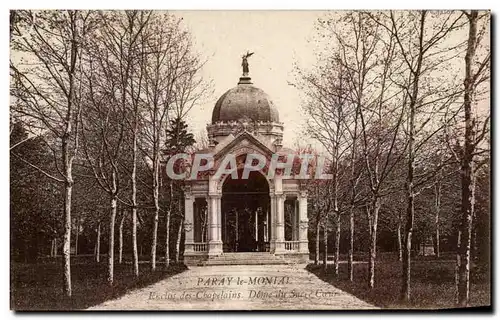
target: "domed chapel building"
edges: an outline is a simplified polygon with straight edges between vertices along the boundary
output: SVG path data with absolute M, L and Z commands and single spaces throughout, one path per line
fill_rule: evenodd
M 211 124 L 207 125 L 209 144 L 208 148 L 198 152 L 213 154 L 214 166 L 207 175 L 195 180 L 186 180 L 185 195 L 185 235 L 184 262 L 189 265 L 240 264 L 252 264 L 281 263 L 285 261 L 300 261 L 305 262 L 309 260 L 308 233 L 307 197 L 305 180 L 295 179 L 285 179 L 278 173 L 272 178 L 268 177 L 266 167 L 260 171 L 251 171 L 247 179 L 241 179 L 247 154 L 259 154 L 264 156 L 269 163 L 273 154 L 287 154 L 294 153 L 289 149 L 283 148 L 282 143 L 284 125 L 279 120 L 279 113 L 269 96 L 262 90 L 254 86 L 248 74 L 248 65 L 243 57 L 243 75 L 236 86 L 225 93 L 218 99 L 212 113 Z M 214 176 L 227 153 L 236 156 L 238 179 L 233 179 L 231 175 Z

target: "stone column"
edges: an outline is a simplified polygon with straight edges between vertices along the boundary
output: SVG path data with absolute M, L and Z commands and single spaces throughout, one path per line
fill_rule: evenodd
M 207 220 L 208 218 L 207 225 L 207 242 L 211 241 L 212 239 L 212 227 L 211 229 L 212 219 L 211 200 L 209 196 L 206 196 L 205 199 L 207 206 L 206 211 L 207 209 Z
M 217 239 L 221 244 L 222 242 L 222 210 L 221 199 L 221 195 L 216 195 L 218 196 L 215 196 L 216 201 L 216 205 L 217 211 L 216 209 L 217 219 Z
M 209 195 L 207 200 L 208 204 L 209 222 L 209 240 L 208 247 L 209 255 L 219 255 L 222 251 L 222 243 L 219 237 L 219 224 L 218 206 L 217 195 Z
M 185 234 L 185 248 L 184 252 L 187 253 L 194 252 L 194 212 L 193 205 L 194 197 L 189 193 L 185 193 L 185 220 L 184 224 Z
M 293 212 L 291 216 L 292 234 L 292 241 L 296 241 L 298 238 L 297 227 L 298 229 L 297 218 L 298 214 L 297 209 L 297 200 L 295 199 L 293 199 Z
M 264 242 L 270 241 L 269 240 L 269 214 L 270 210 L 266 211 L 265 222 L 264 238 Z
M 285 194 L 276 194 L 276 205 L 275 232 L 276 236 L 275 241 L 275 253 L 280 253 L 285 251 L 284 238 L 284 208 Z
M 276 230 L 276 197 L 273 193 L 270 196 L 270 226 L 268 227 L 270 231 L 270 240 L 269 238 L 270 246 L 270 252 L 274 252 L 275 250 Z
M 308 242 L 308 226 L 307 203 L 307 196 L 306 192 L 301 192 L 298 198 L 299 200 L 299 242 L 300 240 L 299 247 L 299 252 L 304 253 L 309 253 Z
M 295 232 L 296 240 L 299 240 L 300 236 L 300 220 L 299 209 L 300 211 L 299 204 L 299 198 L 297 197 L 295 201 L 295 211 L 296 217 L 295 215 L 296 221 L 296 228 Z
M 258 233 L 258 210 L 256 210 L 255 213 L 255 238 L 257 243 L 259 242 Z

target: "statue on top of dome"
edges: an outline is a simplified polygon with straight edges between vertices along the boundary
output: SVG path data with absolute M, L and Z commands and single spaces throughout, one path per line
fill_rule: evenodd
M 243 76 L 248 76 L 249 72 L 249 66 L 248 61 L 247 59 L 254 54 L 254 52 L 250 53 L 248 50 L 247 53 L 242 56 L 242 60 Z

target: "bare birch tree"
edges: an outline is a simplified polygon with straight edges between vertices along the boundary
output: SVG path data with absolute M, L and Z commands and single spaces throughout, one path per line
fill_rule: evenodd
M 400 129 L 404 113 L 397 107 L 401 99 L 398 95 L 402 90 L 396 87 L 389 75 L 399 71 L 400 65 L 395 63 L 395 42 L 393 36 L 383 37 L 377 24 L 373 22 L 367 14 L 362 12 L 347 12 L 332 15 L 320 20 L 320 28 L 324 37 L 330 40 L 332 44 L 323 55 L 336 62 L 334 66 L 323 73 L 316 71 L 318 78 L 326 78 L 325 83 L 332 84 L 331 73 L 341 72 L 335 86 L 329 88 L 320 95 L 316 106 L 312 106 L 312 110 L 318 114 L 325 96 L 330 96 L 339 109 L 337 113 L 332 112 L 330 117 L 324 117 L 330 127 L 325 127 L 326 134 L 341 133 L 337 138 L 330 139 L 317 135 L 317 140 L 338 142 L 337 148 L 330 148 L 338 161 L 350 159 L 351 170 L 342 170 L 345 175 L 341 180 L 349 180 L 348 186 L 349 192 L 343 195 L 343 202 L 347 206 L 337 212 L 348 211 L 350 216 L 351 251 L 353 251 L 354 217 L 355 208 L 361 206 L 363 201 L 369 224 L 370 247 L 369 264 L 369 279 L 370 287 L 374 287 L 377 225 L 382 198 L 387 195 L 389 184 L 388 180 L 393 172 L 397 162 L 401 160 Z M 362 198 L 358 197 L 363 191 L 356 188 L 361 180 L 365 182 L 366 195 Z M 332 127 L 335 123 L 335 119 L 340 119 L 338 131 Z M 350 274 L 352 274 L 353 252 L 350 255 Z M 362 160 L 363 167 L 359 167 L 358 160 Z
M 388 190 L 395 185 L 388 182 L 397 164 L 401 160 L 399 141 L 400 129 L 403 117 L 403 111 L 398 109 L 399 98 L 397 94 L 402 91 L 396 87 L 389 75 L 398 72 L 400 66 L 395 61 L 395 44 L 393 36 L 383 37 L 378 26 L 371 22 L 367 14 L 360 12 L 347 14 L 343 19 L 343 25 L 347 28 L 339 28 L 343 33 L 338 32 L 334 34 L 339 44 L 340 55 L 346 71 L 350 100 L 359 117 L 359 148 L 364 163 L 363 180 L 367 182 L 367 192 L 365 210 L 368 219 L 370 243 L 369 266 L 369 286 L 373 289 L 375 281 L 375 269 L 378 219 L 383 197 L 387 195 Z M 354 36 L 346 37 L 344 33 L 349 33 Z
M 172 116 L 184 117 L 187 112 L 197 101 L 198 90 L 202 92 L 201 82 L 195 80 L 200 67 L 200 61 L 193 51 L 189 34 L 180 27 L 181 20 L 168 13 L 153 13 L 152 17 L 143 37 L 143 45 L 148 49 L 142 66 L 145 76 L 143 97 L 145 108 L 145 121 L 146 127 L 144 131 L 142 140 L 145 145 L 141 147 L 145 157 L 151 164 L 151 188 L 154 207 L 151 253 L 151 269 L 156 270 L 157 234 L 160 210 L 160 163 L 165 152 L 166 138 L 165 134 Z M 170 215 L 171 209 L 166 211 L 166 215 Z M 165 219 L 169 221 L 169 217 Z
M 427 145 L 436 143 L 435 137 L 443 129 L 442 120 L 445 111 L 457 100 L 459 92 L 453 82 L 454 78 L 451 73 L 448 78 L 439 75 L 448 66 L 448 62 L 454 59 L 460 52 L 461 42 L 456 43 L 450 42 L 450 36 L 462 26 L 461 15 L 454 12 L 431 12 L 423 11 L 391 12 L 387 15 L 382 14 L 375 21 L 381 25 L 394 38 L 398 48 L 397 53 L 403 62 L 405 67 L 400 80 L 396 79 L 396 83 L 403 89 L 407 108 L 404 127 L 407 164 L 405 185 L 407 202 L 402 254 L 403 282 L 401 290 L 401 300 L 410 301 L 411 255 L 412 238 L 415 215 L 415 197 L 425 188 L 430 187 L 425 183 L 430 181 L 441 168 L 442 162 L 435 168 L 426 167 L 422 168 L 415 167 L 421 162 L 422 157 L 429 157 L 425 153 Z
M 461 221 L 457 262 L 458 266 L 457 303 L 464 308 L 469 302 L 471 244 L 472 222 L 474 217 L 475 187 L 475 162 L 478 158 L 481 144 L 488 133 L 489 125 L 489 115 L 481 124 L 478 113 L 477 106 L 480 84 L 489 80 L 490 55 L 489 48 L 481 47 L 481 43 L 487 31 L 488 23 L 483 20 L 488 20 L 490 14 L 473 10 L 469 12 L 464 12 L 467 18 L 468 26 L 468 36 L 465 60 L 464 93 L 464 142 L 459 157 L 461 161 Z
M 119 229 L 119 236 L 118 240 L 119 244 L 118 253 L 118 263 L 121 264 L 122 264 L 123 260 L 123 228 L 126 215 L 126 210 L 122 207 L 120 216 Z
M 92 124 L 98 126 L 94 132 L 98 131 L 100 139 L 97 145 L 98 155 L 94 160 L 92 152 L 87 152 L 87 158 L 101 187 L 111 195 L 111 208 L 109 225 L 108 282 L 113 284 L 115 226 L 120 187 L 120 178 L 130 174 L 131 185 L 131 197 L 130 201 L 119 200 L 132 208 L 133 267 L 135 276 L 139 275 L 136 231 L 137 221 L 137 179 L 136 175 L 137 165 L 137 144 L 140 116 L 140 99 L 143 76 L 142 70 L 139 66 L 145 53 L 145 49 L 141 45 L 140 38 L 150 16 L 150 12 L 144 11 L 129 11 L 121 12 L 100 12 L 103 24 L 94 44 L 90 49 L 91 65 L 88 78 L 89 101 L 93 107 L 94 112 L 94 118 L 89 118 L 87 122 L 89 129 Z M 132 170 L 128 169 L 131 161 Z M 127 156 L 130 149 L 131 156 Z M 87 139 L 88 145 L 92 142 Z
M 88 104 L 86 112 L 82 117 L 82 135 L 83 149 L 90 167 L 98 184 L 109 195 L 109 215 L 108 268 L 107 281 L 112 286 L 114 279 L 114 243 L 115 227 L 118 205 L 118 198 L 121 190 L 120 181 L 123 176 L 120 163 L 125 152 L 125 142 L 126 128 L 124 124 L 125 116 L 114 96 L 108 94 L 117 82 L 117 77 L 113 76 L 116 66 L 110 56 L 109 52 L 98 44 L 90 49 L 89 60 L 90 69 L 87 75 L 88 82 Z
M 51 11 L 17 11 L 16 15 L 19 22 L 11 24 L 11 41 L 12 49 L 20 54 L 11 59 L 10 68 L 14 86 L 11 91 L 18 103 L 16 112 L 33 120 L 39 130 L 47 131 L 57 144 L 54 151 L 58 175 L 54 176 L 45 172 L 46 175 L 63 184 L 64 190 L 63 283 L 64 294 L 69 297 L 72 295 L 70 258 L 72 191 L 74 182 L 73 171 L 73 163 L 78 151 L 79 143 L 79 120 L 82 110 L 80 75 L 83 68 L 82 59 L 82 48 L 92 33 L 95 22 L 92 12 L 67 10 L 55 12 Z
M 329 187 L 330 191 L 328 195 L 332 207 L 322 216 L 324 227 L 324 232 L 328 233 L 328 216 L 333 213 L 335 231 L 334 252 L 334 272 L 338 276 L 340 236 L 340 218 L 341 214 L 339 185 L 343 177 L 342 171 L 339 170 L 340 164 L 346 156 L 350 143 L 345 120 L 349 115 L 344 113 L 347 109 L 346 104 L 347 96 L 345 92 L 343 72 L 339 57 L 327 57 L 326 65 L 321 65 L 318 69 L 308 73 L 298 70 L 299 76 L 297 87 L 304 91 L 306 98 L 304 109 L 308 116 L 307 132 L 312 138 L 318 141 L 327 152 L 331 160 L 330 169 L 332 177 Z

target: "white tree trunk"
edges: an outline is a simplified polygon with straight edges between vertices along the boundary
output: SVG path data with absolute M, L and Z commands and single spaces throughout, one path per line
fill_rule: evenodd
M 414 205 L 415 193 L 414 189 L 415 149 L 416 127 L 415 119 L 418 105 L 419 95 L 419 82 L 420 78 L 424 52 L 423 41 L 424 35 L 426 11 L 420 12 L 420 18 L 418 36 L 419 41 L 418 52 L 416 58 L 416 67 L 415 71 L 411 70 L 412 87 L 409 96 L 410 104 L 409 102 L 408 135 L 407 160 L 406 190 L 407 206 L 406 215 L 406 220 L 403 251 L 402 270 L 403 275 L 401 291 L 401 299 L 406 302 L 410 301 L 411 289 L 411 255 L 412 239 L 414 223 Z
M 438 182 L 435 187 L 435 228 L 434 251 L 435 254 L 439 259 L 440 255 L 440 220 L 441 198 L 441 186 L 440 182 Z
M 67 142 L 62 144 L 66 144 L 66 148 L 63 148 L 65 156 L 63 156 L 65 159 L 66 174 L 64 193 L 64 224 L 63 247 L 63 289 L 65 296 L 70 297 L 72 296 L 71 278 L 70 255 L 71 256 L 70 250 L 71 244 L 71 212 L 72 190 L 73 183 L 72 178 L 72 166 L 68 158 Z
M 157 239 L 159 216 L 160 207 L 159 206 L 159 156 L 160 150 L 159 145 L 155 142 L 153 153 L 153 189 L 152 191 L 153 195 L 154 207 L 153 228 L 152 233 L 151 256 L 151 270 L 155 271 L 156 267 Z M 155 139 L 160 139 L 156 135 Z
M 123 226 L 125 218 L 125 211 L 126 210 L 122 209 L 122 213 L 119 225 L 119 255 L 118 259 L 120 264 L 122 264 L 123 260 Z
M 474 113 L 472 109 L 474 90 L 474 76 L 472 71 L 477 45 L 477 29 L 478 11 L 473 10 L 468 14 L 469 24 L 469 30 L 467 50 L 465 58 L 464 100 L 465 127 L 464 144 L 461 167 L 461 214 L 460 239 L 458 267 L 458 305 L 465 308 L 469 302 L 470 269 L 472 223 L 474 212 L 475 193 L 474 174 L 475 130 L 474 126 L 476 121 Z
M 137 134 L 134 130 L 133 144 L 132 153 L 133 157 L 132 162 L 132 171 L 131 175 L 132 185 L 132 195 L 131 199 L 132 203 L 132 240 L 133 262 L 133 271 L 135 276 L 138 277 L 139 275 L 139 259 L 137 247 L 137 179 L 136 175 L 137 167 Z
M 150 260 L 151 266 L 151 270 L 155 271 L 156 267 L 156 259 L 157 239 L 158 226 L 159 214 L 159 209 L 155 209 L 155 211 L 153 219 L 152 242 L 151 247 L 151 262 Z
M 117 208 L 117 200 L 115 194 L 111 200 L 111 210 L 109 224 L 109 231 L 108 254 L 108 268 L 107 281 L 109 285 L 113 285 L 114 279 L 114 248 L 115 240 L 114 242 L 115 236 L 115 224 Z
M 370 239 L 369 258 L 369 287 L 373 289 L 375 282 L 375 270 L 377 242 L 377 233 L 378 217 L 380 206 L 380 199 L 376 198 L 373 203 L 371 208 L 366 210 L 372 210 L 369 216 Z
M 180 253 L 182 233 L 183 230 L 184 220 L 182 219 L 179 224 L 177 237 L 176 246 L 176 251 L 175 262 L 178 263 L 180 262 Z
M 349 214 L 349 243 L 348 266 L 348 273 L 349 279 L 352 283 L 353 279 L 353 264 L 354 260 L 353 256 L 354 252 L 354 208 L 355 207 L 351 206 Z
M 341 224 L 340 214 L 338 211 L 336 215 L 336 220 L 335 225 L 336 223 L 335 241 L 335 245 L 334 262 L 335 260 L 334 269 L 335 275 L 337 276 L 339 275 L 339 271 L 340 245 L 340 235 L 341 229 L 340 222 Z
M 95 254 L 95 259 L 98 264 L 100 261 L 100 252 L 101 228 L 101 222 L 98 223 L 96 239 Z
M 400 210 L 399 212 L 397 230 L 397 236 L 398 254 L 398 261 L 402 261 L 403 253 L 403 243 L 401 230 L 402 228 L 402 214 Z
M 457 234 L 457 248 L 456 257 L 455 276 L 455 286 L 456 290 L 455 295 L 455 301 L 458 305 L 459 303 L 459 276 L 461 261 L 460 249 L 461 237 L 461 231 L 459 230 Z
M 172 181 L 169 181 L 169 188 L 168 186 L 169 194 L 169 203 L 165 218 L 165 267 L 168 267 L 170 264 L 170 222 L 172 206 L 173 196 L 173 186 Z
M 160 213 L 160 206 L 158 201 L 159 187 L 158 182 L 153 182 L 155 183 L 155 187 L 153 189 L 153 198 L 155 207 L 154 211 L 153 222 L 153 226 L 151 246 L 151 270 L 156 270 L 156 248 L 158 244 L 158 221 Z
M 328 256 L 328 214 L 326 214 L 323 227 L 323 237 L 324 249 L 323 264 L 323 268 L 324 272 L 327 272 Z
M 170 264 L 170 218 L 171 214 L 169 209 L 166 213 L 165 222 L 165 229 L 166 227 L 165 234 L 165 265 L 167 268 Z

